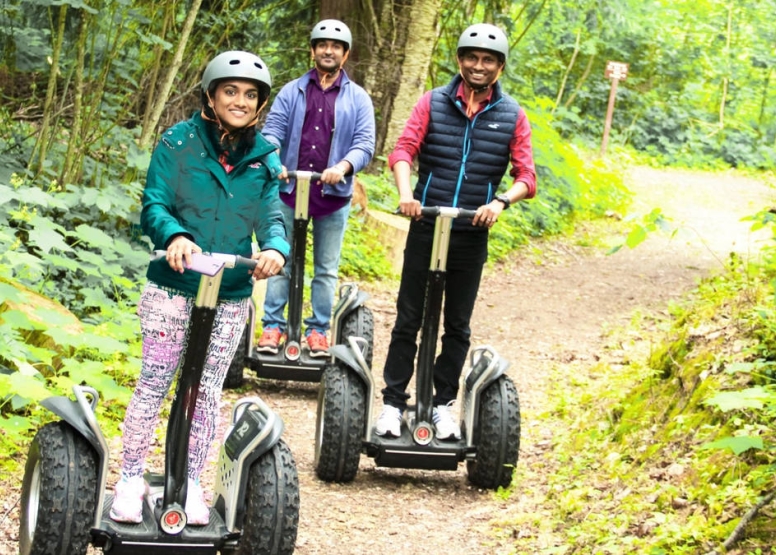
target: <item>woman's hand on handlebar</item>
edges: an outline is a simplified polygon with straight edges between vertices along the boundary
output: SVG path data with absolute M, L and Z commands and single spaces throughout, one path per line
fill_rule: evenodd
M 253 254 L 251 258 L 256 260 L 257 264 L 252 273 L 255 279 L 265 279 L 279 274 L 283 269 L 285 262 L 283 255 L 277 251 L 272 249 L 271 249 Z
M 400 202 L 398 210 L 400 214 L 411 217 L 417 220 L 422 217 L 421 210 L 421 205 L 419 201 L 413 198 L 407 199 L 400 199 Z
M 202 252 L 202 249 L 184 235 L 179 235 L 172 240 L 167 247 L 166 252 L 166 259 L 170 267 L 176 272 L 183 273 L 186 267 L 191 265 L 191 254 L 197 252 Z

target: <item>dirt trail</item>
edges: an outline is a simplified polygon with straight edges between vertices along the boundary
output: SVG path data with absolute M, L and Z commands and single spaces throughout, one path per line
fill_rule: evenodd
M 708 174 L 635 168 L 629 179 L 637 200 L 633 211 L 643 215 L 658 205 L 682 232 L 672 239 L 656 234 L 635 250 L 626 249 L 607 257 L 601 247 L 572 247 L 551 241 L 542 245 L 541 265 L 526 259 L 486 271 L 473 320 L 473 345 L 490 344 L 511 363 L 510 373 L 520 394 L 523 426 L 520 465 L 531 469 L 532 483 L 516 483 L 512 497 L 507 500 L 469 486 L 463 464 L 455 473 L 376 468 L 371 460 L 363 456 L 356 480 L 346 485 L 320 482 L 313 472 L 313 444 L 318 384 L 252 380 L 251 394 L 258 394 L 281 415 L 287 426 L 284 436 L 296 459 L 300 479 L 301 513 L 296 553 L 300 555 L 327 554 L 391 555 L 417 553 L 438 554 L 511 554 L 510 534 L 524 534 L 518 529 L 496 534 L 493 525 L 517 514 L 539 514 L 546 481 L 542 462 L 548 431 L 537 427 L 535 416 L 545 410 L 542 393 L 548 386 L 548 369 L 563 369 L 565 363 L 594 361 L 601 348 L 604 329 L 626 325 L 635 310 L 656 310 L 688 290 L 698 278 L 719 267 L 733 249 L 747 256 L 756 249 L 758 240 L 739 219 L 769 205 L 774 193 L 756 180 L 725 174 Z M 382 366 L 393 320 L 395 292 L 365 287 L 373 295 L 368 304 L 375 314 L 375 374 L 381 387 Z M 8 516 L 1 525 L 6 540 L 0 543 L 0 553 L 14 553 L 19 513 L 8 508 L 19 497 L 17 490 L 5 494 Z M 542 553 L 541 540 L 537 538 L 535 553 Z
M 741 218 L 767 205 L 773 193 L 761 183 L 741 177 L 636 168 L 631 174 L 630 183 L 637 197 L 634 213 L 645 214 L 658 205 L 681 231 L 673 239 L 657 234 L 635 250 L 626 249 L 607 257 L 601 248 L 562 248 L 550 242 L 540 265 L 524 260 L 488 271 L 481 287 L 473 324 L 473 345 L 490 344 L 512 363 L 510 373 L 520 393 L 523 422 L 523 440 L 519 465 L 541 466 L 541 443 L 544 432 L 536 428 L 532 417 L 545 409 L 540 392 L 547 386 L 545 369 L 573 361 L 595 360 L 604 327 L 625 325 L 636 308 L 655 309 L 688 290 L 699 277 L 720 266 L 732 249 L 745 254 L 757 246 Z M 511 553 L 508 538 L 495 537 L 492 526 L 508 513 L 542 511 L 535 504 L 543 487 L 539 471 L 539 483 L 516 484 L 514 497 L 507 501 L 469 486 L 463 464 L 456 473 L 375 468 L 372 460 L 364 456 L 355 482 L 345 485 L 326 484 L 316 479 L 312 466 L 317 386 L 276 382 L 260 384 L 259 392 L 282 415 L 288 427 L 284 436 L 296 458 L 301 484 L 301 515 L 296 554 L 304 555 L 323 554 L 349 554 L 392 555 L 425 552 L 429 554 Z M 393 316 L 394 293 L 373 291 L 369 304 L 375 314 L 376 328 L 374 367 L 379 384 Z

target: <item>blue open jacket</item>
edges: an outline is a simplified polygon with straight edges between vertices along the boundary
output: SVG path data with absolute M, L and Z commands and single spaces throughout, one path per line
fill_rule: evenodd
M 152 241 L 155 249 L 165 249 L 174 236 L 185 234 L 205 251 L 241 255 L 250 258 L 252 237 L 254 232 L 261 250 L 274 249 L 287 257 L 290 250 L 279 208 L 278 175 L 282 169 L 274 147 L 257 133 L 255 147 L 228 173 L 218 160 L 218 155 L 208 134 L 208 124 L 196 113 L 191 119 L 178 123 L 164 133 L 152 156 L 142 201 L 141 224 L 143 231 Z M 165 259 L 150 263 L 147 273 L 148 279 L 191 295 L 197 292 L 200 275 L 194 272 L 175 273 Z M 247 269 L 225 269 L 219 297 L 229 299 L 250 297 L 253 283 Z
M 343 160 L 347 160 L 353 168 L 353 172 L 345 178 L 345 182 L 334 185 L 324 184 L 324 193 L 337 196 L 348 197 L 352 195 L 354 175 L 364 168 L 371 160 L 375 147 L 375 127 L 374 110 L 370 97 L 363 88 L 351 81 L 343 69 L 341 88 L 335 103 L 335 122 L 329 158 L 328 168 Z M 306 110 L 306 90 L 315 69 L 285 85 L 277 95 L 267 116 L 262 135 L 280 149 L 282 163 L 289 170 L 298 170 L 299 149 Z M 296 183 L 292 180 L 288 183 L 281 183 L 281 192 L 292 192 Z

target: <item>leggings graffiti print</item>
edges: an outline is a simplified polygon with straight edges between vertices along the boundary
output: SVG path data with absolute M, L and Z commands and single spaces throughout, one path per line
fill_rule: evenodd
M 159 420 L 159 412 L 178 368 L 185 343 L 186 332 L 193 299 L 161 288 L 150 281 L 142 293 L 136 312 L 140 318 L 143 343 L 141 372 L 124 420 L 122 477 L 129 478 L 142 475 L 151 440 Z M 240 341 L 248 313 L 248 298 L 218 302 L 214 325 L 194 413 L 189 444 L 189 477 L 196 480 L 204 467 L 209 447 L 214 439 L 223 382 Z

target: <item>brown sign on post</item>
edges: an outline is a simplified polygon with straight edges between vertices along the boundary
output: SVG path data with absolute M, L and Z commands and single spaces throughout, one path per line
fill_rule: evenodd
M 605 77 L 609 79 L 625 80 L 626 79 L 629 67 L 629 64 L 621 62 L 612 61 L 608 61 L 606 66 L 605 73 Z
M 606 117 L 600 155 L 603 156 L 606 150 L 612 120 L 618 82 L 622 80 L 626 79 L 629 67 L 627 63 L 612 61 L 608 61 L 605 70 L 605 77 L 612 80 Z

